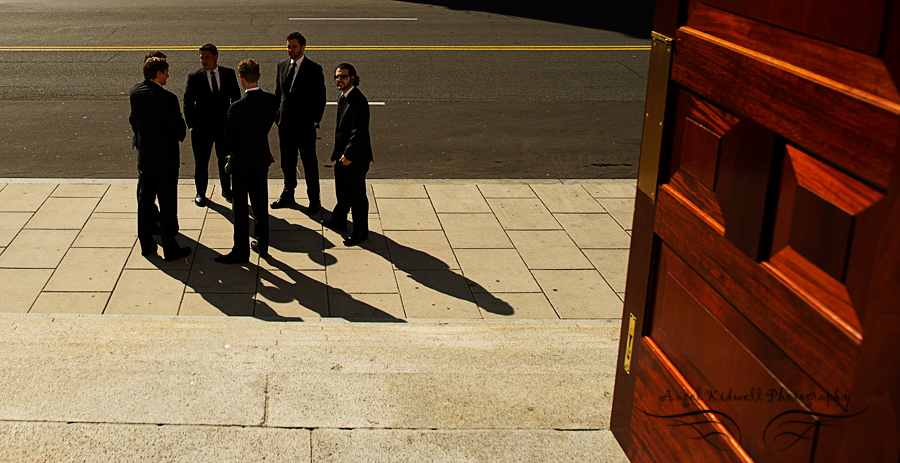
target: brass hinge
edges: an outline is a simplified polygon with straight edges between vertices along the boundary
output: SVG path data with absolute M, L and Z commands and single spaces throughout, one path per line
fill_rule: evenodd
M 652 31 L 652 39 L 647 91 L 645 107 L 645 116 L 642 135 L 638 181 L 637 187 L 655 201 L 656 197 L 665 116 L 670 74 L 674 43 L 674 39 Z
M 634 334 L 636 322 L 636 317 L 632 314 L 630 314 L 628 332 L 626 345 L 626 349 L 624 359 L 624 369 L 626 374 L 630 374 L 632 355 L 634 340 Z

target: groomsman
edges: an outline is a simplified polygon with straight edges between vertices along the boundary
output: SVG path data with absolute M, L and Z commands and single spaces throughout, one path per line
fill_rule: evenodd
M 238 69 L 241 85 L 246 89 L 244 98 L 231 105 L 225 123 L 225 138 L 230 150 L 229 164 L 234 186 L 233 207 L 234 245 L 230 254 L 214 257 L 217 263 L 248 263 L 251 248 L 262 257 L 266 257 L 269 241 L 267 179 L 269 165 L 274 161 L 268 142 L 268 134 L 275 120 L 279 104 L 278 97 L 259 89 L 260 67 L 253 59 L 245 59 L 239 64 Z M 258 240 L 253 242 L 248 249 L 248 194 L 256 224 L 255 228 Z
M 205 207 L 208 203 L 206 196 L 209 175 L 208 166 L 213 144 L 215 147 L 219 176 L 222 187 L 222 194 L 226 201 L 232 202 L 231 184 L 229 176 L 225 171 L 227 149 L 225 145 L 224 126 L 226 115 L 230 105 L 241 98 L 241 93 L 237 83 L 234 70 L 217 64 L 218 51 L 216 46 L 208 43 L 199 48 L 200 60 L 202 67 L 188 76 L 183 101 L 185 121 L 191 132 L 191 142 L 195 163 L 195 172 L 194 176 L 197 194 L 195 198 L 195 204 L 200 207 Z
M 161 241 L 166 261 L 175 261 L 191 253 L 190 247 L 180 247 L 175 238 L 178 231 L 177 212 L 177 183 L 180 164 L 179 144 L 186 136 L 185 125 L 176 96 L 163 88 L 169 76 L 169 65 L 164 59 L 152 57 L 143 62 L 144 81 L 135 85 L 130 92 L 131 113 L 129 120 L 135 135 L 135 144 L 138 151 L 138 236 L 143 256 L 157 255 L 157 245 L 151 234 L 151 225 L 153 221 L 154 199 L 158 197 L 161 225 Z
M 322 223 L 326 227 L 344 232 L 347 227 L 347 213 L 352 211 L 353 230 L 350 236 L 342 242 L 347 246 L 355 246 L 368 238 L 368 203 L 365 178 L 373 158 L 369 129 L 370 111 L 367 99 L 358 88 L 360 80 L 355 68 L 351 64 L 341 63 L 336 70 L 334 77 L 337 88 L 341 90 L 338 106 L 334 150 L 330 160 L 335 161 L 334 171 L 337 202 L 330 220 Z
M 316 151 L 317 129 L 323 115 L 326 101 L 323 68 L 304 55 L 307 40 L 298 31 L 287 35 L 287 50 L 290 58 L 279 62 L 277 66 L 275 96 L 280 97 L 280 107 L 275 122 L 278 126 L 281 166 L 284 176 L 284 189 L 279 199 L 272 204 L 272 208 L 281 208 L 295 205 L 294 195 L 297 184 L 297 169 L 298 153 L 303 166 L 309 201 L 307 214 L 316 214 L 320 209 L 320 192 Z

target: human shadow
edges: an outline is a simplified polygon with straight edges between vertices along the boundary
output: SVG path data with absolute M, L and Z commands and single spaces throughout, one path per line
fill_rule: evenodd
M 369 231 L 369 240 L 361 242 L 360 247 L 380 256 L 390 260 L 396 268 L 404 273 L 411 279 L 419 284 L 438 292 L 460 300 L 472 302 L 486 311 L 500 315 L 512 315 L 515 311 L 510 304 L 496 297 L 485 288 L 479 284 L 454 271 L 446 262 L 420 250 L 407 246 L 392 239 L 385 235 Z M 380 240 L 384 240 L 388 253 L 378 253 L 376 247 Z M 352 221 L 347 232 L 343 232 L 348 235 L 352 230 Z
M 187 239 L 193 254 L 187 269 L 182 262 L 168 263 L 152 260 L 154 264 L 172 278 L 183 280 L 189 291 L 202 297 L 206 303 L 228 316 L 249 316 L 270 321 L 302 321 L 304 317 L 333 317 L 332 301 L 339 300 L 344 309 L 341 318 L 358 321 L 405 322 L 339 289 L 328 286 L 322 278 L 315 278 L 316 273 L 325 274 L 320 270 L 303 271 L 298 270 L 271 256 L 260 260 L 259 264 L 222 264 L 214 262 L 213 258 L 222 253 L 182 234 L 178 239 L 182 246 Z M 270 251 L 277 250 L 287 253 L 307 253 L 310 260 L 323 268 L 329 262 L 334 263 L 334 258 L 323 253 L 323 243 L 305 243 L 295 240 L 281 240 L 275 239 L 270 241 Z M 310 229 L 283 219 L 269 216 L 270 229 L 279 232 L 288 231 L 301 234 L 305 232 L 319 235 L 318 231 Z M 211 201 L 208 207 L 230 222 L 234 227 L 231 208 Z M 247 225 L 252 237 L 254 220 L 249 220 Z
M 423 4 L 437 6 L 459 11 L 478 11 L 487 13 L 531 19 L 623 33 L 636 38 L 649 39 L 653 24 L 655 5 L 655 0 L 532 0 L 528 1 L 518 0 L 397 0 L 402 2 Z

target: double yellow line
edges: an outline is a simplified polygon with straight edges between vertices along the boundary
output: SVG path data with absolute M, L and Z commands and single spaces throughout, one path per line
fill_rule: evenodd
M 560 45 L 528 46 L 524 45 L 506 46 L 495 45 L 473 46 L 444 46 L 440 45 L 428 46 L 399 46 L 377 45 L 345 46 L 324 46 L 308 46 L 306 50 L 317 51 L 649 51 L 651 46 L 613 45 L 594 46 Z M 121 52 L 158 50 L 166 52 L 177 51 L 196 51 L 200 46 L 182 46 L 146 46 L 136 47 L 128 46 L 88 47 L 32 46 L 6 47 L 0 46 L 0 52 L 42 52 L 46 51 L 59 52 Z M 285 51 L 285 46 L 249 46 L 218 46 L 218 50 L 229 51 Z

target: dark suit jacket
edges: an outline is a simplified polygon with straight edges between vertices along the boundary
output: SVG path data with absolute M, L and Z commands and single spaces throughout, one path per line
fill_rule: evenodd
M 240 175 L 244 173 L 265 171 L 272 162 L 272 157 L 268 140 L 268 134 L 274 122 L 279 105 L 278 97 L 260 89 L 247 92 L 244 98 L 234 103 L 228 111 L 225 126 L 225 139 L 231 153 L 231 175 Z
M 275 96 L 280 98 L 280 106 L 276 121 L 276 125 L 310 125 L 321 122 L 326 102 L 326 96 L 324 76 L 321 66 L 305 56 L 300 65 L 291 91 L 287 76 L 291 60 L 286 59 L 279 62 L 277 66 Z
M 228 109 L 231 104 L 241 99 L 241 91 L 234 70 L 223 66 L 219 66 L 219 80 L 221 84 L 217 96 L 213 95 L 206 75 L 206 71 L 202 68 L 188 75 L 183 101 L 184 115 L 186 126 L 204 131 L 209 130 L 221 130 L 223 126 Z
M 335 136 L 335 147 L 331 159 L 336 162 L 342 155 L 352 163 L 361 162 L 371 162 L 373 158 L 369 131 L 370 111 L 367 99 L 358 88 L 354 88 L 346 97 L 346 101 L 342 108 L 339 104 Z
M 186 138 L 186 126 L 181 114 L 177 96 L 152 81 L 146 80 L 135 85 L 130 92 L 131 113 L 129 118 L 134 134 L 133 144 L 138 150 L 138 169 L 142 172 L 147 171 L 162 176 L 177 177 L 180 164 L 180 150 L 179 143 Z

